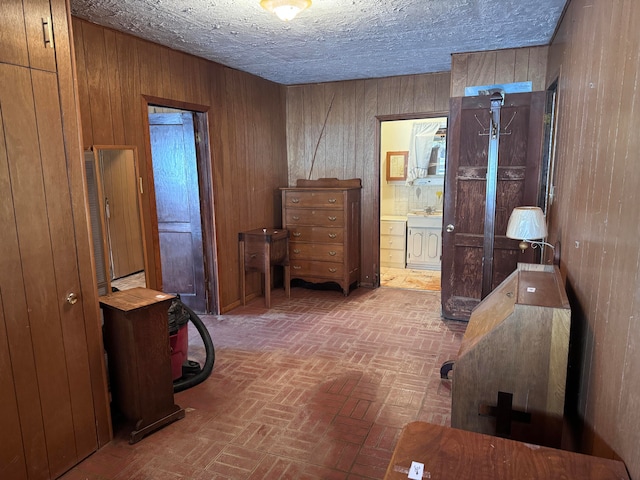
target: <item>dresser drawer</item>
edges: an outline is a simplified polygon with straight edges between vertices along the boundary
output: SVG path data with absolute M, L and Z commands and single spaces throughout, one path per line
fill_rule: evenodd
M 286 217 L 285 219 L 288 230 L 293 226 L 302 225 L 333 226 L 343 227 L 344 223 L 344 212 L 340 210 L 314 209 L 288 208 L 286 211 Z
M 396 236 L 382 235 L 380 238 L 380 246 L 381 250 L 386 249 L 399 250 L 404 251 L 406 244 L 406 240 L 404 236 Z
M 392 221 L 386 220 L 380 222 L 380 234 L 383 235 L 406 236 L 406 222 L 402 221 Z
M 405 263 L 406 259 L 404 250 L 386 250 L 381 249 L 380 254 L 380 262 L 381 266 L 401 268 L 405 268 Z
M 310 276 L 334 279 L 341 279 L 344 273 L 344 265 L 341 263 L 336 263 L 319 261 L 303 260 L 291 260 L 291 277 L 294 278 Z
M 295 242 L 326 243 L 343 244 L 344 240 L 344 229 L 341 227 L 325 227 L 303 226 L 293 226 L 289 225 L 290 235 L 290 241 Z
M 313 244 L 292 242 L 290 246 L 290 260 L 316 260 L 336 262 L 342 262 L 344 258 L 343 249 L 343 245 L 325 244 Z
M 342 209 L 344 204 L 343 193 L 340 191 L 286 191 L 284 195 L 284 207 L 296 207 L 333 208 Z

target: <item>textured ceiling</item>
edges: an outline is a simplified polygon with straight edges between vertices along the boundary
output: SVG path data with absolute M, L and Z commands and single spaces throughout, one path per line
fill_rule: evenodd
M 71 0 L 72 12 L 75 16 L 223 64 L 285 85 L 449 71 L 452 53 L 480 51 L 549 44 L 567 0 L 313 0 L 312 6 L 290 22 L 284 22 L 260 7 L 259 0 Z

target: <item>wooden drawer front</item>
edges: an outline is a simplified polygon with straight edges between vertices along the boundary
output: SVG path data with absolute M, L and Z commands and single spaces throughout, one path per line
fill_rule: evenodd
M 342 279 L 344 271 L 344 266 L 340 263 L 304 260 L 293 260 L 291 263 L 291 276 L 292 278 L 313 276 L 311 277 L 319 277 L 335 279 Z
M 287 191 L 285 194 L 285 198 L 284 205 L 287 207 L 303 207 L 326 208 L 333 208 L 342 209 L 344 204 L 343 193 L 342 191 L 331 192 L 325 191 Z
M 380 228 L 380 234 L 383 235 L 406 236 L 406 223 L 402 221 L 381 221 Z
M 290 248 L 290 260 L 296 260 L 300 259 L 309 260 L 318 260 L 323 261 L 338 262 L 342 263 L 344 259 L 343 249 L 342 245 L 322 244 L 315 244 L 317 245 L 302 243 L 292 242 Z
M 397 236 L 381 235 L 380 248 L 383 249 L 387 249 L 398 250 L 405 251 L 406 240 L 404 236 Z
M 391 250 L 381 249 L 380 254 L 380 261 L 382 266 L 391 266 L 401 268 L 405 268 L 405 254 L 404 250 Z
M 289 226 L 290 234 L 290 242 L 297 242 L 326 243 L 340 244 L 344 244 L 344 229 L 340 227 L 333 228 L 329 227 L 296 226 Z
M 344 225 L 344 213 L 342 210 L 304 209 L 291 208 L 286 210 L 286 220 L 287 228 L 291 230 L 291 226 L 298 225 L 336 226 L 341 227 Z

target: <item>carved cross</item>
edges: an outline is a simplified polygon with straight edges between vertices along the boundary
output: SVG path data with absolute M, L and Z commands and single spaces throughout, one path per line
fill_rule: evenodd
M 479 405 L 478 412 L 480 416 L 492 416 L 496 418 L 496 435 L 502 437 L 509 437 L 511 433 L 511 423 L 515 421 L 523 423 L 531 423 L 531 413 L 513 410 L 512 406 L 513 394 L 499 391 L 498 393 L 497 406 L 483 405 Z

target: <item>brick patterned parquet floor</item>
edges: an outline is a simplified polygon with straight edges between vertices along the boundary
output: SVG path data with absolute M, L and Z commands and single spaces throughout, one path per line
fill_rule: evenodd
M 466 324 L 440 318 L 440 293 L 386 288 L 371 289 L 357 288 L 346 298 L 340 292 L 293 288 L 288 300 L 281 289 L 272 292 L 272 309 L 266 310 L 261 296 L 223 316 L 201 316 L 210 331 L 217 354 L 213 373 L 204 383 L 175 395 L 176 403 L 187 410 L 186 417 L 150 435 L 134 445 L 128 444 L 127 432 L 116 431 L 114 440 L 63 476 L 63 480 L 178 479 L 382 479 L 402 428 L 411 421 L 420 420 L 442 425 L 450 425 L 450 380 L 440 380 L 439 369 L 442 363 L 456 356 Z M 201 361 L 203 351 L 197 332 L 190 327 L 190 355 Z

